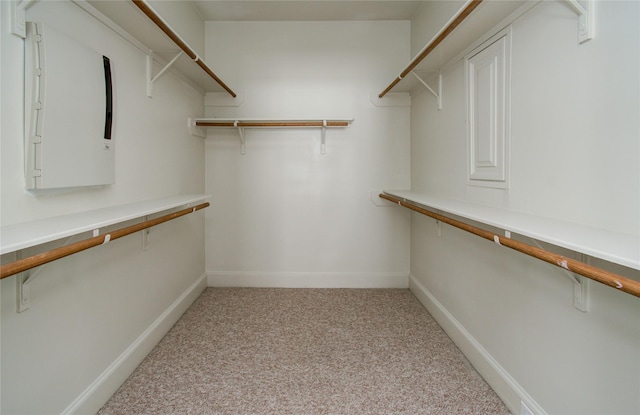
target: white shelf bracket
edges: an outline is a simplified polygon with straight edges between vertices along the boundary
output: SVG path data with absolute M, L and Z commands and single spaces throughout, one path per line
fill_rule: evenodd
M 16 275 L 16 312 L 21 313 L 25 311 L 30 308 L 30 292 L 29 285 L 30 271 L 26 271 Z
M 30 285 L 47 265 L 45 264 L 27 271 L 22 272 L 16 275 L 16 312 L 20 313 L 25 311 L 30 308 Z M 73 241 L 74 237 L 68 237 L 60 246 L 61 247 L 67 246 Z M 21 250 L 16 251 L 16 260 L 23 259 L 22 249 Z M 95 228 L 92 232 L 93 237 L 100 235 L 100 230 Z
M 188 130 L 190 134 L 190 135 L 202 138 L 206 138 L 207 136 L 205 129 L 196 125 L 196 120 L 193 118 L 188 118 Z
M 45 266 L 46 264 L 36 268 L 17 274 L 16 283 L 16 312 L 20 313 L 25 311 L 30 308 L 30 285 L 36 278 Z M 22 251 L 16 251 L 16 259 L 18 260 L 22 259 Z
M 589 287 L 590 283 L 589 279 L 583 276 L 577 274 L 573 274 L 577 281 L 574 285 L 574 307 L 579 310 L 585 312 L 589 312 Z M 587 255 L 580 253 L 580 258 L 582 262 L 589 264 L 589 258 Z
M 589 279 L 580 275 L 570 271 L 560 264 L 559 264 L 563 273 L 573 284 L 573 294 L 574 307 L 579 310 L 585 312 L 589 312 Z M 580 261 L 589 265 L 589 257 L 581 252 L 580 254 Z M 544 249 L 536 239 L 530 239 L 538 248 Z
M 31 278 L 32 271 L 31 270 L 23 272 L 16 275 L 16 312 L 20 313 L 29 309 L 30 305 L 30 296 L 29 287 L 28 283 Z M 20 251 L 16 251 L 16 260 L 21 260 L 23 257 L 21 249 Z M 38 270 L 34 271 L 37 272 Z
M 240 140 L 241 146 L 241 154 L 244 155 L 246 154 L 246 144 L 245 131 L 244 127 L 239 127 L 238 124 L 239 120 L 234 122 L 234 127 L 237 128 Z
M 323 120 L 323 125 L 321 131 L 321 154 L 324 155 L 326 154 L 326 134 L 327 124 L 327 120 Z
M 442 110 L 442 74 L 438 74 L 438 92 L 436 92 L 418 75 L 413 71 L 411 73 L 413 74 L 415 78 L 419 81 L 436 97 L 437 101 L 438 110 Z
M 179 51 L 173 59 L 169 62 L 153 77 L 153 54 L 147 55 L 146 59 L 146 63 L 147 95 L 150 99 L 153 94 L 153 85 L 184 53 L 185 52 Z
M 593 0 L 584 0 L 580 1 L 576 0 L 565 0 L 570 7 L 578 14 L 578 42 L 583 43 L 593 38 L 595 33 L 594 2 Z
M 142 251 L 148 251 L 149 249 L 149 236 L 151 229 L 152 228 L 146 228 L 141 231 L 142 241 Z M 148 221 L 150 216 L 146 215 L 145 215 L 143 219 L 144 222 Z

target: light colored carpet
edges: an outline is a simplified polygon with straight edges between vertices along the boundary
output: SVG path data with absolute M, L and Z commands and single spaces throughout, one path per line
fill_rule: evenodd
M 100 411 L 100 415 L 131 414 L 422 414 L 509 414 L 507 408 L 473 368 L 410 291 L 397 289 L 294 289 L 208 288 L 204 292 Z

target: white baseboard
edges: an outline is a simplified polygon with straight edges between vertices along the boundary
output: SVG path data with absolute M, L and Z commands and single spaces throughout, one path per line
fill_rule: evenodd
M 208 287 L 257 287 L 290 288 L 408 288 L 408 273 L 384 273 L 316 272 L 242 272 L 208 271 L 207 275 Z
M 128 377 L 189 307 L 206 288 L 206 275 L 203 275 L 188 288 L 115 360 L 109 366 L 104 372 L 81 393 L 62 413 L 66 415 L 95 414 Z
M 521 402 L 525 403 L 536 415 L 548 415 L 533 399 L 488 352 L 436 298 L 412 274 L 409 278 L 409 288 L 432 316 L 445 331 L 470 362 L 501 399 L 513 414 L 520 414 Z

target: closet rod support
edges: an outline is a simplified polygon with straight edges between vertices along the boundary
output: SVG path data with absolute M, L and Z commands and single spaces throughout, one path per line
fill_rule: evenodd
M 567 266 L 562 266 L 562 262 L 560 265 L 559 263 L 560 269 L 567 278 L 576 285 L 580 285 L 581 281 L 578 274 L 572 272 L 565 267 Z M 529 238 L 532 243 L 538 248 L 540 249 L 544 249 L 544 248 L 536 239 L 530 238 Z
M 327 120 L 323 120 L 323 124 L 321 132 L 321 154 L 324 155 L 326 154 L 326 134 L 327 124 Z
M 574 307 L 579 310 L 585 312 L 589 311 L 589 279 L 583 276 L 569 270 L 565 264 L 559 263 L 560 269 L 563 273 L 573 284 L 573 297 Z M 580 262 L 590 265 L 589 256 L 588 256 L 580 252 Z M 544 249 L 538 241 L 532 238 L 530 238 L 533 244 L 540 249 Z
M 28 270 L 20 273 L 16 275 L 16 312 L 19 313 L 26 311 L 30 306 L 30 302 L 29 287 L 28 282 L 31 278 L 32 271 Z M 16 260 L 20 260 L 23 259 L 22 250 L 18 250 L 20 251 L 16 251 Z M 42 268 L 38 268 L 36 272 Z
M 153 58 L 152 54 L 147 55 L 146 67 L 147 73 L 147 96 L 152 99 L 153 91 L 153 84 L 179 59 L 184 53 L 183 51 L 179 51 L 173 59 L 169 62 L 154 76 L 152 76 L 153 68 Z
M 42 270 L 46 268 L 47 264 L 46 263 L 19 273 L 16 279 L 16 312 L 20 313 L 30 308 L 30 285 L 40 274 Z M 70 245 L 74 237 L 73 236 L 68 238 L 58 247 L 62 248 Z M 23 251 L 19 249 L 16 253 L 16 260 L 21 260 L 23 257 Z M 100 235 L 100 229 L 94 229 L 92 232 L 93 237 L 96 237 Z
M 188 118 L 187 123 L 188 130 L 190 134 L 190 135 L 202 138 L 206 138 L 207 134 L 204 128 L 202 127 L 197 126 L 197 122 L 196 119 L 192 118 Z
M 30 271 L 20 273 L 16 275 L 16 313 L 22 313 L 30 308 L 30 291 L 28 281 L 30 277 Z
M 438 74 L 438 90 L 437 94 L 415 71 L 411 71 L 411 72 L 417 80 L 421 82 L 427 89 L 429 91 L 435 96 L 437 100 L 438 110 L 442 110 L 442 74 Z
M 241 146 L 241 155 L 245 155 L 246 153 L 246 143 L 245 132 L 245 128 L 238 125 L 239 121 L 235 121 L 234 123 L 234 127 L 237 128 L 240 140 Z
M 577 0 L 565 0 L 567 3 L 578 16 L 578 42 L 583 43 L 593 38 L 595 30 L 594 7 L 594 0 L 586 0 L 582 3 Z
M 587 13 L 587 11 L 584 6 L 581 5 L 578 0 L 566 0 L 567 2 L 579 16 L 583 15 Z

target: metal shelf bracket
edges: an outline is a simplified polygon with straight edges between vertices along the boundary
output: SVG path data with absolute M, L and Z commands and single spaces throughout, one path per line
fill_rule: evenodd
M 153 53 L 147 55 L 146 60 L 146 68 L 147 90 L 147 96 L 152 99 L 153 91 L 153 84 L 181 57 L 184 53 L 182 50 L 177 53 L 173 59 L 169 62 L 153 77 Z
M 423 84 L 427 89 L 429 91 L 436 97 L 437 101 L 438 110 L 442 110 L 442 74 L 438 74 L 438 92 L 435 92 L 414 70 L 410 73 L 413 74 L 415 78 Z
M 30 285 L 47 265 L 46 263 L 35 268 L 17 274 L 16 283 L 16 312 L 20 313 L 25 311 L 30 308 Z M 58 246 L 62 247 L 67 246 L 73 241 L 74 237 L 73 236 L 67 238 L 63 243 Z M 16 260 L 20 260 L 23 259 L 23 251 L 19 249 L 16 253 Z M 100 230 L 95 228 L 92 232 L 94 237 L 100 235 Z
M 579 310 L 585 312 L 589 312 L 589 279 L 566 269 L 566 264 L 559 264 L 563 273 L 573 284 L 573 295 L 574 307 Z M 580 253 L 580 261 L 586 264 L 589 264 L 589 256 L 582 253 Z M 544 249 L 537 240 L 531 238 L 531 240 L 538 248 Z
M 321 154 L 324 155 L 326 154 L 326 135 L 327 123 L 327 119 L 323 120 L 323 124 L 321 132 Z
M 576 0 L 565 0 L 570 7 L 578 14 L 578 42 L 583 43 L 593 38 L 595 33 L 594 2 L 593 0 L 584 0 L 580 1 Z
M 234 121 L 234 127 L 237 128 L 240 140 L 241 146 L 241 154 L 244 155 L 246 154 L 246 144 L 245 131 L 244 127 L 239 127 L 238 125 L 238 121 Z
M 188 118 L 187 123 L 188 123 L 187 127 L 190 134 L 190 135 L 202 138 L 206 138 L 207 134 L 205 129 L 196 125 L 196 120 L 193 118 Z

